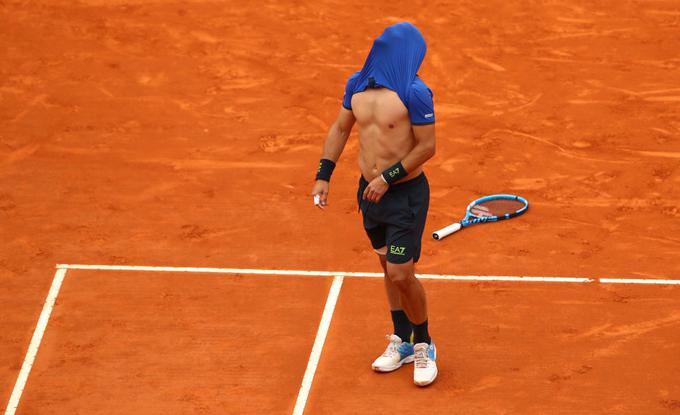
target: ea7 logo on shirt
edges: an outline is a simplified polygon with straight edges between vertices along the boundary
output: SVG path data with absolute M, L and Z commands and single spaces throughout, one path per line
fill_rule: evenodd
M 405 247 L 401 247 L 393 245 L 390 245 L 390 254 L 404 256 L 405 254 Z

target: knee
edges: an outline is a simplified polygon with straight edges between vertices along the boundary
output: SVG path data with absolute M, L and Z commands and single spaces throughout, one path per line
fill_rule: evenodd
M 386 270 L 388 276 L 393 283 L 400 289 L 405 288 L 412 284 L 415 277 L 413 273 L 412 267 L 405 266 L 401 264 L 395 264 L 387 263 Z

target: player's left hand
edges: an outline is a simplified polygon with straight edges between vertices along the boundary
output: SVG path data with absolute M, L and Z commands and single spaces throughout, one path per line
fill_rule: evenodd
M 375 203 L 379 202 L 390 186 L 385 182 L 381 176 L 379 175 L 372 180 L 367 186 L 363 194 L 363 199 Z

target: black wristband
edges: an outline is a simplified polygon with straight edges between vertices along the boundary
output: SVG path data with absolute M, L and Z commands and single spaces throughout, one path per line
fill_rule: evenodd
M 399 161 L 384 171 L 383 170 L 382 176 L 385 182 L 390 185 L 395 182 L 408 175 L 407 171 L 402 165 L 401 161 Z
M 326 159 L 320 159 L 319 166 L 316 175 L 316 180 L 323 180 L 329 182 L 334 169 L 336 165 L 332 160 Z

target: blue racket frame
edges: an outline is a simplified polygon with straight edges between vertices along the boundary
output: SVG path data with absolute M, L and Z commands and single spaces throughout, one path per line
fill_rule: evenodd
M 436 240 L 440 240 L 464 228 L 475 224 L 498 221 L 512 218 L 522 214 L 527 211 L 529 204 L 527 200 L 521 196 L 506 194 L 495 194 L 476 199 L 467 206 L 465 217 L 460 221 L 452 224 L 433 232 L 432 237 Z M 481 203 L 488 202 L 494 200 L 507 200 L 518 201 L 524 205 L 519 210 L 499 216 L 478 216 L 470 212 L 474 206 Z
M 465 227 L 476 224 L 488 222 L 492 222 L 509 219 L 520 215 L 527 211 L 529 204 L 527 200 L 520 196 L 508 194 L 496 194 L 483 197 L 475 200 L 468 205 L 466 209 L 466 214 L 463 220 L 460 221 L 461 226 Z M 524 204 L 522 208 L 512 213 L 510 213 L 500 216 L 492 216 L 478 217 L 471 213 L 472 207 L 483 202 L 491 201 L 492 200 L 513 200 L 518 201 Z M 468 219 L 472 217 L 474 219 Z

